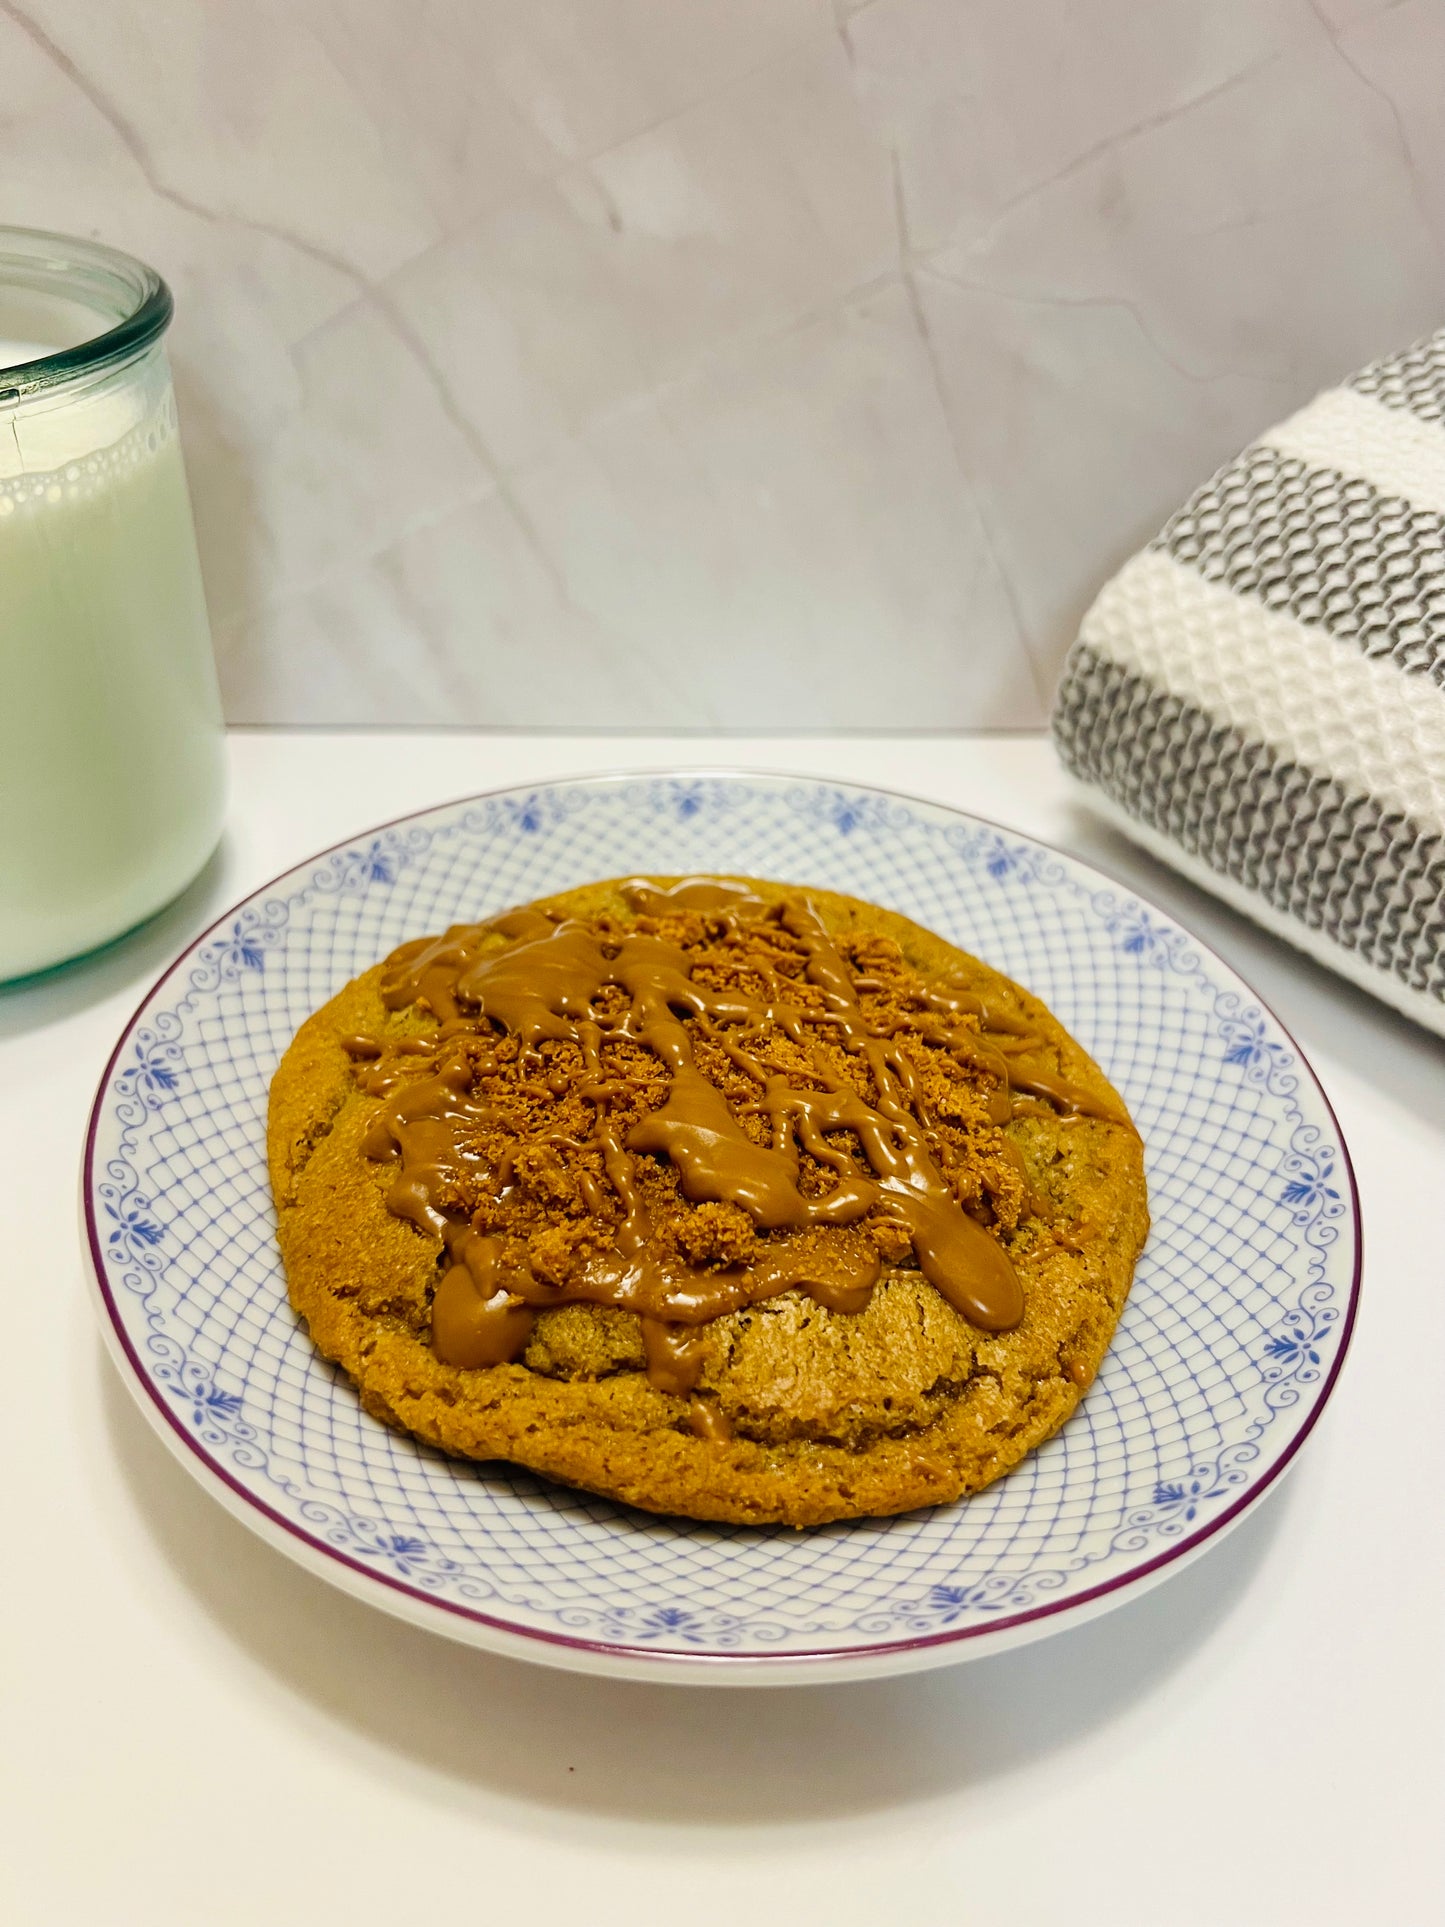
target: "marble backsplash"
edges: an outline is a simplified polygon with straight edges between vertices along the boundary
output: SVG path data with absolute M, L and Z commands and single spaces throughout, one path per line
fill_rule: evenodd
M 1445 6 L 1436 0 L 421 0 L 283 0 L 245 7 L 208 0 L 0 0 L 0 221 L 93 234 L 151 259 L 178 296 L 172 352 L 228 712 L 237 721 L 922 728 L 1037 724 L 1082 610 L 1105 577 L 1217 463 L 1351 367 L 1440 323 L 1445 296 Z

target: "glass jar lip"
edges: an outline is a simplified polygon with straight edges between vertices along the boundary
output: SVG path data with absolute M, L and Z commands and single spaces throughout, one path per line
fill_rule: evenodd
M 156 271 L 137 258 L 94 241 L 47 230 L 0 226 L 0 288 L 7 280 L 7 267 L 29 254 L 54 279 L 54 291 L 101 315 L 93 301 L 64 287 L 67 268 L 89 269 L 92 276 L 128 293 L 135 303 L 120 319 L 76 345 L 0 369 L 0 404 L 17 400 L 134 357 L 163 333 L 173 316 L 174 304 L 169 286 Z

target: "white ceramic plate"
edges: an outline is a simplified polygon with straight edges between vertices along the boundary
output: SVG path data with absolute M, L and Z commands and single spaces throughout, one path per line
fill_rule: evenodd
M 972 817 L 897 795 L 780 776 L 679 773 L 598 778 L 476 797 L 400 820 L 304 863 L 231 910 L 166 972 L 125 1030 L 104 1075 L 90 1123 L 83 1182 L 85 1227 L 107 1336 L 120 1370 L 163 1437 L 215 1496 L 274 1545 L 357 1596 L 458 1639 L 546 1663 L 630 1676 L 761 1683 L 885 1674 L 999 1650 L 1121 1603 L 1216 1541 L 1285 1469 L 1318 1416 L 1338 1372 L 1359 1293 L 1359 1236 L 1353 1179 L 1331 1108 L 1293 1042 L 1227 966 L 1165 916 L 1077 861 Z M 299 1022 L 353 976 L 405 939 L 589 879 L 626 872 L 712 870 L 778 877 L 857 894 L 908 914 L 1030 986 L 1097 1058 L 1126 1097 L 1146 1143 L 1154 1229 L 1113 1347 L 1086 1401 L 1061 1434 L 980 1497 L 954 1507 L 798 1532 L 661 1520 L 508 1468 L 451 1461 L 365 1417 L 346 1378 L 318 1357 L 287 1304 L 262 1153 L 268 1080 Z

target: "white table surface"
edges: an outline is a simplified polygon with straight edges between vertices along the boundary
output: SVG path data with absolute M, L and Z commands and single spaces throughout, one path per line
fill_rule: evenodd
M 220 855 L 177 907 L 100 960 L 0 999 L 0 1170 L 5 1171 L 4 1564 L 0 1595 L 0 1917 L 14 1927 L 229 1927 L 229 1923 L 506 1922 L 508 1927 L 930 1922 L 1170 1927 L 1436 1921 L 1441 1914 L 1443 1432 L 1445 1047 L 1176 880 L 1080 812 L 1040 738 L 736 740 L 254 732 L 234 735 L 231 827 Z M 153 1437 L 102 1351 L 81 1267 L 73 1199 L 83 1120 L 109 1046 L 152 977 L 226 904 L 299 859 L 380 819 L 473 790 L 588 770 L 681 764 L 793 769 L 888 785 L 978 810 L 1096 860 L 1181 917 L 1233 962 L 1295 1032 L 1337 1106 L 1362 1189 L 1368 1255 L 1363 1313 L 1337 1394 L 1293 1473 L 1224 1543 L 1144 1599 L 1024 1650 L 898 1681 L 736 1692 L 597 1681 L 485 1656 L 356 1604 L 262 1545 L 202 1492 Z

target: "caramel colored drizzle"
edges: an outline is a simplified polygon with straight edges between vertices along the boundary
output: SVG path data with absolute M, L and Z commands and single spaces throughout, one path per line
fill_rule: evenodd
M 689 1427 L 695 1436 L 707 1442 L 727 1442 L 734 1436 L 732 1427 L 726 1417 L 715 1403 L 707 1399 L 695 1396 L 689 1400 Z
M 689 1401 L 689 1425 L 704 1439 L 730 1437 L 723 1414 L 695 1394 L 703 1366 L 701 1325 L 799 1286 L 833 1312 L 865 1308 L 882 1265 L 863 1218 L 906 1234 L 924 1277 L 965 1316 L 987 1332 L 1011 1328 L 1023 1314 L 1023 1292 L 1006 1251 L 969 1212 L 936 1158 L 917 1069 L 895 1040 L 902 1029 L 998 1081 L 989 1109 L 995 1124 L 1012 1115 L 1010 1087 L 1066 1111 L 1129 1122 L 1112 1104 L 1019 1060 L 1042 1047 L 1018 1018 L 960 990 L 928 991 L 923 1012 L 882 1030 L 869 1024 L 858 995 L 875 984 L 852 975 L 813 909 L 800 898 L 770 908 L 734 885 L 691 878 L 667 891 L 642 881 L 626 887 L 633 909 L 650 918 L 695 909 L 728 929 L 771 918 L 793 942 L 822 1004 L 791 1002 L 780 977 L 763 1000 L 695 984 L 687 952 L 655 935 L 592 927 L 529 908 L 402 946 L 388 958 L 380 989 L 388 1009 L 427 1008 L 441 1023 L 435 1037 L 401 1039 L 388 1056 L 376 1038 L 346 1037 L 360 1089 L 382 1100 L 362 1142 L 367 1157 L 399 1164 L 387 1207 L 442 1241 L 449 1259 L 432 1302 L 432 1346 L 441 1360 L 465 1368 L 505 1363 L 522 1356 L 538 1309 L 583 1301 L 639 1313 L 650 1382 Z M 621 1215 L 610 1222 L 611 1241 L 562 1286 L 540 1279 L 498 1239 L 471 1229 L 468 1200 L 485 1181 L 504 1191 L 512 1176 L 470 1147 L 493 1114 L 475 1090 L 479 1074 L 494 1069 L 498 1032 L 518 1040 L 521 1068 L 542 1094 L 560 1095 L 568 1080 L 544 1077 L 543 1043 L 577 1045 L 595 1124 L 587 1140 L 551 1139 L 596 1152 Z M 707 1269 L 656 1256 L 636 1167 L 639 1156 L 666 1159 L 688 1201 L 740 1206 L 759 1232 L 790 1232 L 745 1268 Z M 619 1136 L 610 1101 L 642 1085 L 604 1066 L 605 1046 L 623 1039 L 642 1045 L 670 1077 L 663 1103 Z M 758 1087 L 748 1112 L 767 1118 L 769 1143 L 756 1143 L 695 1060 L 694 1038 L 715 1042 Z M 773 1026 L 811 1055 L 813 1084 L 800 1085 L 766 1068 L 750 1050 Z M 866 1068 L 873 1099 L 841 1080 L 819 1048 L 820 1035 Z M 800 1189 L 801 1152 L 837 1175 L 822 1196 Z M 602 1185 L 587 1171 L 579 1178 L 584 1202 L 595 1216 L 605 1207 Z M 626 1008 L 603 1021 L 597 1004 L 608 990 L 621 990 Z M 1024 1182 L 1025 1208 L 1039 1212 L 1015 1147 L 1003 1141 Z

